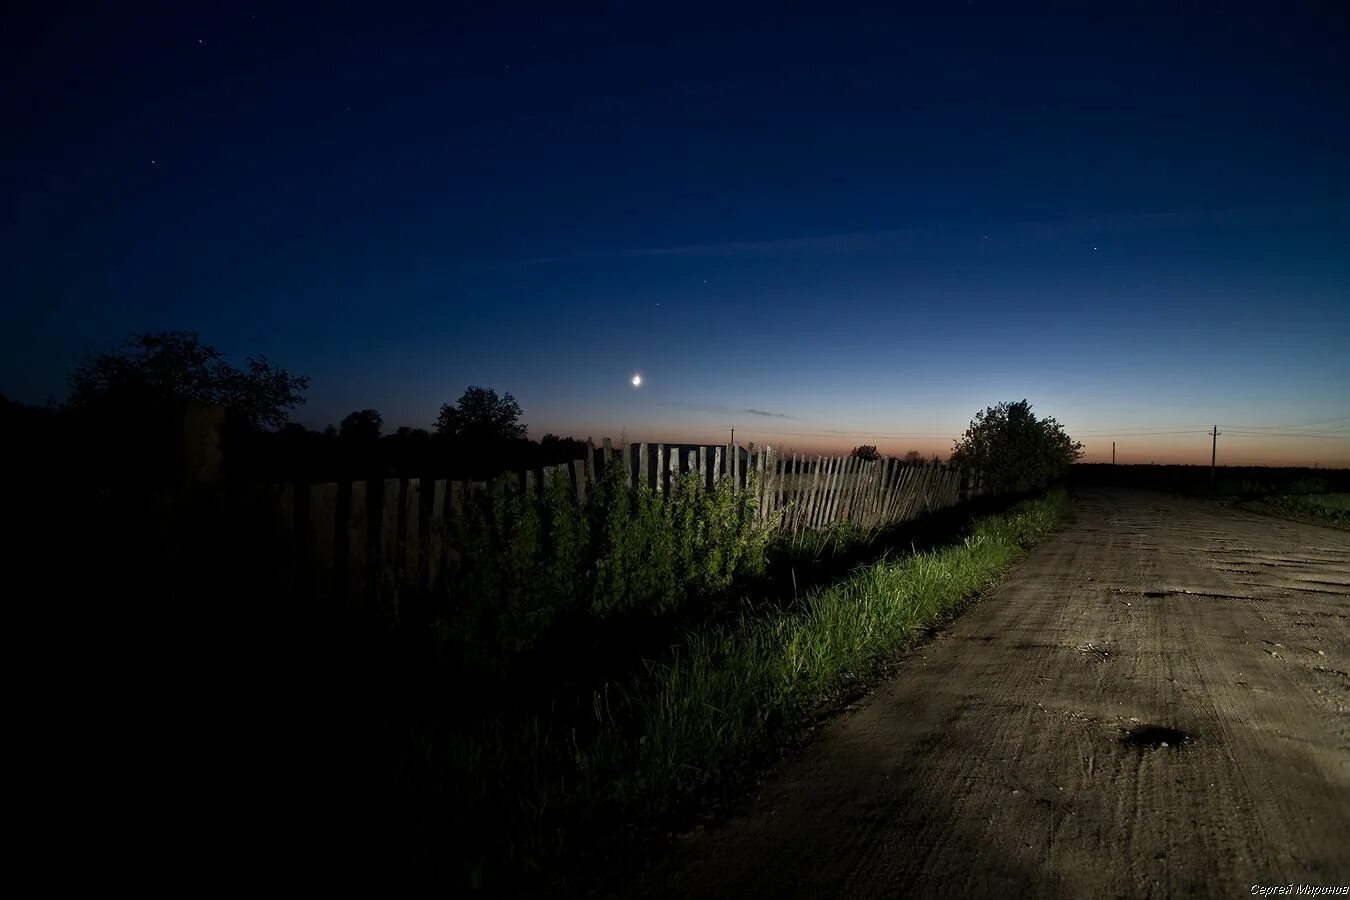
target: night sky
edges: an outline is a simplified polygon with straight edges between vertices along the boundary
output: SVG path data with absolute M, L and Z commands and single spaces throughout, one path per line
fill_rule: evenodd
M 591 4 L 170 4 L 38 2 L 3 23 L 0 392 L 31 403 L 63 398 L 70 367 L 135 332 L 192 328 L 238 363 L 258 352 L 313 383 L 294 419 L 319 429 L 360 407 L 381 409 L 387 426 L 426 426 L 471 383 L 514 393 L 533 438 L 547 433 L 655 441 L 750 441 L 799 450 L 945 451 L 978 409 L 1024 398 L 1087 444 L 1087 460 L 1156 461 L 1209 462 L 1208 426 L 1218 423 L 1220 462 L 1350 465 L 1350 21 L 1340 4 L 1204 5 L 1202 12 L 1112 15 L 1075 3 L 1068 13 L 1008 14 L 1014 4 L 970 2 L 883 11 L 776 3 L 760 8 L 636 3 L 614 12 Z

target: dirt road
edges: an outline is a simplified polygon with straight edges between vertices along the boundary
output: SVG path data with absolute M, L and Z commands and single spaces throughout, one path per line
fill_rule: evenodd
M 634 888 L 651 896 L 725 897 L 1064 896 L 1250 896 L 1252 885 L 1350 884 L 1350 534 L 1157 494 L 1104 491 L 1082 495 L 1067 529 L 1030 554 L 991 595 L 904 662 L 898 674 L 769 781 L 746 815 L 682 840 L 671 858 Z

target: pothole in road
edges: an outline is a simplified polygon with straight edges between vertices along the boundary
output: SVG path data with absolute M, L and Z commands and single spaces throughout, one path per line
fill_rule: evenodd
M 1158 590 L 1147 590 L 1141 591 L 1122 588 L 1113 588 L 1109 591 L 1118 594 L 1124 594 L 1156 599 L 1178 596 L 1191 597 L 1205 597 L 1224 600 L 1243 600 L 1248 601 L 1262 599 L 1257 597 L 1217 593 L 1184 589 Z M 1293 590 L 1300 590 L 1297 588 L 1289 588 Z M 1316 589 L 1303 589 L 1312 591 Z
M 1146 724 L 1141 724 L 1127 731 L 1121 740 L 1124 744 L 1141 749 L 1180 749 L 1183 745 L 1192 741 L 1191 737 L 1182 730 L 1166 726 Z

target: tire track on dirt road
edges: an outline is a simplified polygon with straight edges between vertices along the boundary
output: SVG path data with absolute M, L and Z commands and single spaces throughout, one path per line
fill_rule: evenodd
M 885 897 L 907 895 L 1163 896 L 1249 894 L 1251 884 L 1350 885 L 1350 743 L 1346 729 L 1350 678 L 1350 534 L 1152 493 L 1100 490 L 1083 494 L 1067 527 L 1030 554 L 985 599 L 900 663 L 896 673 L 855 711 L 833 722 L 803 754 L 779 767 L 744 814 L 704 833 L 683 837 L 666 860 L 623 894 L 693 897 Z

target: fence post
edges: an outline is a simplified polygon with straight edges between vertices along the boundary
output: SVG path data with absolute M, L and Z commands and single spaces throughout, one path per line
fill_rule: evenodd
M 820 510 L 826 475 L 826 459 L 818 454 L 815 458 L 803 457 L 797 460 L 797 467 L 803 469 L 796 477 L 800 497 L 798 514 L 794 522 L 794 532 L 814 527 Z
M 857 503 L 859 490 L 862 482 L 863 459 L 858 458 L 846 457 L 846 478 L 844 496 L 844 507 L 841 519 L 851 524 L 856 524 Z
M 295 486 L 290 483 L 276 486 L 273 496 L 273 508 L 276 514 L 274 536 L 277 540 L 280 564 L 279 571 L 280 587 L 287 601 L 293 601 L 296 585 L 295 560 L 296 540 L 296 509 Z
M 822 505 L 818 523 L 822 527 L 826 527 L 832 524 L 834 514 L 837 507 L 837 493 L 843 461 L 837 457 L 831 457 L 827 462 L 827 474 L 823 481 Z
M 587 475 L 589 468 L 585 460 L 573 460 L 570 464 L 572 479 L 575 483 L 574 496 L 580 507 L 584 508 L 586 500 L 587 480 Z
M 346 601 L 348 620 L 357 624 L 363 617 L 368 590 L 369 558 L 368 549 L 369 539 L 367 498 L 367 484 L 361 480 L 351 484 L 347 518 Z
M 433 487 L 433 494 L 428 526 L 429 548 L 428 573 L 425 586 L 430 590 L 435 590 L 440 582 L 444 561 L 444 550 L 446 535 L 446 480 L 435 480 Z
M 377 614 L 382 624 L 397 622 L 398 560 L 398 543 L 401 482 L 397 479 L 385 479 L 383 486 L 381 509 L 379 541 L 377 549 L 379 561 L 379 576 L 377 582 Z
M 419 581 L 421 541 L 420 520 L 420 479 L 410 478 L 404 493 L 403 566 L 400 578 L 400 590 L 415 587 Z
M 315 606 L 322 607 L 331 601 L 334 583 L 334 566 L 335 512 L 337 484 L 327 483 L 309 486 L 309 533 L 310 599 Z
M 825 475 L 825 459 L 819 455 L 813 458 L 801 456 L 795 458 L 795 480 L 798 493 L 798 507 L 794 520 L 794 532 L 811 528 L 815 521 L 821 504 Z

